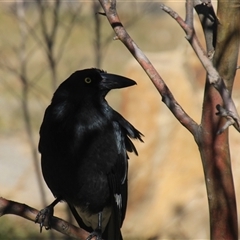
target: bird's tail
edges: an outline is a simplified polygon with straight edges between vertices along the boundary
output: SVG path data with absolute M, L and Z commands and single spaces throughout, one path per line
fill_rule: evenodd
M 120 228 L 116 222 L 116 218 L 117 220 L 119 217 L 119 213 L 117 212 L 118 210 L 116 209 L 117 211 L 113 210 L 110 218 L 108 223 L 102 236 L 104 240 L 123 240 Z

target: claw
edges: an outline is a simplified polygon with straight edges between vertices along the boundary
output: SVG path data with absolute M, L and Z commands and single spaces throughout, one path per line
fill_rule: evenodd
M 39 212 L 36 217 L 35 222 L 40 224 L 40 232 L 42 232 L 42 229 L 44 225 L 46 230 L 52 229 L 51 228 L 51 220 L 53 216 L 54 210 L 55 205 L 61 201 L 61 197 L 57 197 L 50 205 L 40 211 Z
M 40 225 L 40 232 L 42 232 L 43 225 L 44 227 L 45 225 L 45 229 L 48 230 L 51 228 L 51 219 L 53 216 L 53 208 L 51 205 L 47 207 L 39 211 L 39 212 L 36 217 L 35 222 L 35 223 L 39 223 Z
M 102 240 L 102 233 L 100 229 L 97 229 L 92 232 L 90 234 L 87 238 L 86 240 L 92 240 L 95 236 L 96 238 L 96 240 Z

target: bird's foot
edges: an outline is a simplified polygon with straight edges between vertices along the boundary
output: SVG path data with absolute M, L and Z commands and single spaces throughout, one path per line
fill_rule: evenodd
M 90 234 L 87 238 L 86 240 L 92 240 L 95 236 L 96 240 L 103 240 L 102 237 L 102 231 L 99 229 L 95 229 L 94 231 L 90 233 Z
M 39 223 L 40 225 L 40 232 L 42 232 L 43 225 L 44 227 L 45 225 L 45 229 L 48 230 L 51 228 L 51 219 L 53 216 L 53 207 L 50 205 L 45 208 L 39 211 L 39 212 L 36 217 L 35 222 L 35 223 Z

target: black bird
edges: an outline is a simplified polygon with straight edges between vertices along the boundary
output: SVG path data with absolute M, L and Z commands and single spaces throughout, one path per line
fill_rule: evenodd
M 72 212 L 80 227 L 91 233 L 88 239 L 95 237 L 98 239 L 113 240 L 122 239 L 120 228 L 121 228 L 125 215 L 127 203 L 127 190 L 128 158 L 127 151 L 138 153 L 130 138 L 141 139 L 142 134 L 117 112 L 110 107 L 105 99 L 106 94 L 112 89 L 128 87 L 137 83 L 132 80 L 122 76 L 107 73 L 101 70 L 95 68 L 76 71 L 66 80 L 60 85 L 54 94 L 51 103 L 46 110 L 44 118 L 40 130 L 39 152 L 41 153 L 41 163 L 43 176 L 48 186 L 56 198 L 55 201 L 46 208 L 40 211 L 35 221 L 40 223 L 40 230 L 42 229 L 44 220 L 48 219 L 50 228 L 50 220 L 53 213 L 53 208 L 58 202 L 63 200 L 67 202 Z

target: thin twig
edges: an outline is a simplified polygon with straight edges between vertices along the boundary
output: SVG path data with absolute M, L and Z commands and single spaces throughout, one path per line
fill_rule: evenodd
M 193 1 L 191 0 L 186 0 L 186 15 L 185 20 L 186 24 L 192 28 L 194 27 L 193 20 Z

